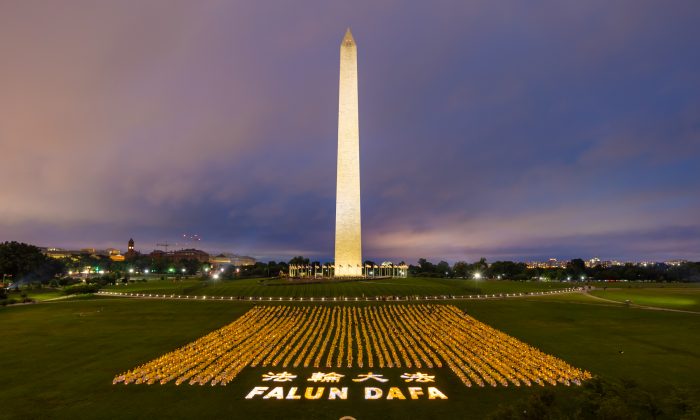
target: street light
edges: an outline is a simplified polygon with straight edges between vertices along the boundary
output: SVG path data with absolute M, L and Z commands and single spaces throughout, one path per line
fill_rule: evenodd
M 134 269 L 133 268 L 129 268 L 128 272 L 130 273 L 134 273 Z
M 474 273 L 473 277 L 475 280 L 479 280 L 481 277 L 481 273 L 477 272 L 475 273 Z

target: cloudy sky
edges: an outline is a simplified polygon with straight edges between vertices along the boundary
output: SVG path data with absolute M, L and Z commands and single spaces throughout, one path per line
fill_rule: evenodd
M 690 1 L 444 1 L 418 2 L 380 1 L 58 1 L 0 0 L 0 240 L 20 240 L 44 246 L 125 248 L 131 236 L 141 251 L 151 251 L 160 241 L 189 247 L 182 234 L 200 234 L 199 248 L 277 259 L 301 254 L 325 260 L 333 256 L 339 43 L 349 25 L 358 44 L 364 257 L 376 260 L 459 259 L 613 258 L 624 259 L 700 258 L 700 2 Z

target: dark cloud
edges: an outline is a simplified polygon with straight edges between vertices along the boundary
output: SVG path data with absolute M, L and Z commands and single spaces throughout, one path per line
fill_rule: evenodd
M 399 2 L 304 3 L 276 2 L 91 2 L 71 1 L 55 4 L 27 1 L 0 4 L 0 194 L 0 240 L 15 239 L 57 246 L 121 246 L 132 235 L 145 251 L 160 241 L 176 241 L 184 233 L 200 233 L 205 248 L 281 259 L 297 253 L 330 259 L 333 245 L 337 96 L 338 46 L 345 27 L 351 25 L 359 46 L 360 109 L 364 244 L 366 257 L 413 260 L 421 256 L 450 259 L 597 256 L 613 258 L 700 258 L 696 239 L 700 223 L 700 167 L 695 163 L 700 147 L 700 60 L 695 39 L 700 38 L 700 8 L 694 1 L 550 2 L 433 2 L 423 5 Z

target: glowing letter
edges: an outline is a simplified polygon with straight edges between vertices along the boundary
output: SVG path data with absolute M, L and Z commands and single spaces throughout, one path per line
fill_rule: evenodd
M 411 399 L 418 399 L 420 395 L 424 395 L 424 393 L 420 387 L 409 387 L 408 390 L 411 397 Z
M 368 400 L 372 400 L 381 398 L 383 394 L 383 392 L 380 388 L 372 387 L 365 387 L 365 399 Z
M 436 388 L 434 387 L 428 387 L 428 398 L 431 399 L 439 398 L 440 399 L 447 399 L 449 398 Z
M 305 391 L 304 398 L 307 399 L 313 400 L 321 398 L 325 389 L 324 387 L 320 387 L 316 388 L 316 391 L 313 395 L 312 393 L 314 389 L 313 387 L 307 387 Z
M 296 394 L 297 388 L 298 387 L 291 387 L 290 391 L 289 392 L 286 397 L 286 399 L 290 399 L 294 400 L 302 398 L 301 397 L 301 396 Z
M 258 395 L 262 395 L 268 388 L 269 387 L 254 387 L 252 391 L 244 398 L 249 399 L 251 399 Z
M 335 387 L 331 387 L 330 390 L 329 399 L 334 399 L 338 398 L 342 400 L 346 400 L 347 398 L 348 388 L 346 387 L 341 388 L 343 389 L 339 389 Z
M 280 399 L 284 399 L 284 396 L 283 387 L 275 387 L 267 394 L 262 398 L 264 399 L 268 399 L 273 398 Z
M 389 400 L 396 398 L 401 400 L 405 400 L 405 397 L 399 389 L 398 387 L 391 387 L 389 390 L 388 394 L 386 399 Z

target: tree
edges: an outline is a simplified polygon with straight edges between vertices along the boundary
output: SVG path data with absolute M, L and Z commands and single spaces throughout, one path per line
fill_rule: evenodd
M 451 269 L 449 264 L 445 261 L 441 261 L 437 264 L 436 269 L 438 273 L 445 276 L 449 276 L 450 275 L 452 270 Z
M 452 269 L 454 275 L 458 277 L 464 278 L 468 277 L 469 273 L 469 265 L 467 262 L 463 261 L 459 261 L 454 264 L 454 265 Z
M 181 264 L 185 269 L 187 274 L 189 275 L 193 275 L 197 273 L 200 269 L 202 265 L 202 264 L 199 260 L 195 259 L 183 259 L 182 261 L 181 259 Z
M 310 261 L 308 258 L 304 258 L 303 256 L 297 256 L 293 258 L 289 261 L 290 266 L 291 265 L 308 265 Z
M 479 261 L 475 262 L 472 266 L 472 270 L 475 272 L 479 272 L 483 274 L 485 274 L 488 268 L 488 264 L 485 258 L 481 257 Z
M 61 261 L 45 256 L 38 247 L 24 243 L 13 241 L 0 244 L 0 275 L 7 275 L 12 276 L 13 281 L 19 283 L 29 283 L 37 281 L 45 283 L 58 274 L 64 272 L 64 266 Z
M 566 275 L 574 277 L 572 278 L 577 278 L 586 273 L 585 263 L 581 258 L 577 258 L 569 261 L 566 265 Z
M 418 261 L 418 266 L 419 264 L 422 273 L 427 273 L 425 274 L 433 273 L 437 270 L 434 264 L 428 261 L 424 258 L 420 258 Z
M 500 276 L 504 279 L 523 280 L 527 279 L 527 266 L 523 263 L 517 263 L 510 261 L 496 261 L 491 264 L 487 270 L 488 276 L 494 278 Z

